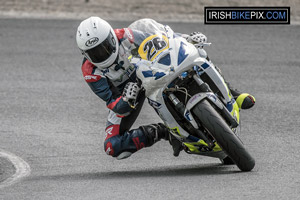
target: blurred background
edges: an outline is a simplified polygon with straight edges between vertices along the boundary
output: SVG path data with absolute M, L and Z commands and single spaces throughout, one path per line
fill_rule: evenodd
M 79 19 L 88 17 L 92 15 L 96 15 L 108 20 L 134 20 L 143 17 L 147 17 L 167 21 L 181 21 L 196 22 L 203 21 L 203 16 L 204 6 L 291 6 L 291 23 L 299 21 L 300 11 L 300 0 L 200 0 L 129 0 L 50 0 L 0 0 L 0 17 L 16 17 L 21 18 L 25 17 L 48 18 L 74 18 Z

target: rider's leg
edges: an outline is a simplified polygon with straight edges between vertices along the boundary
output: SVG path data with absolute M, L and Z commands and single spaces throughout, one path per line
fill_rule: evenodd
M 156 142 L 163 138 L 163 139 L 167 139 L 169 133 L 167 128 L 162 124 L 154 124 L 146 126 L 140 126 L 139 128 L 128 131 L 122 132 L 124 133 L 119 132 L 120 128 L 120 124 L 110 124 L 106 129 L 106 134 L 107 134 L 104 145 L 106 154 L 110 155 L 119 159 L 127 158 L 133 153 L 139 150 L 144 147 L 150 147 Z M 120 118 L 119 121 L 123 121 Z M 117 116 L 114 117 L 117 119 Z
M 144 99 L 141 99 L 139 103 L 135 110 L 128 116 L 122 118 L 110 110 L 107 123 L 106 132 L 106 136 L 104 145 L 105 151 L 107 154 L 118 158 L 116 159 L 121 159 L 129 157 L 133 153 L 139 150 L 144 147 L 148 147 L 153 145 L 156 142 L 163 138 L 166 139 L 168 138 L 169 132 L 167 128 L 162 124 L 156 124 L 145 126 L 141 126 L 137 129 L 129 130 L 133 124 L 141 110 Z

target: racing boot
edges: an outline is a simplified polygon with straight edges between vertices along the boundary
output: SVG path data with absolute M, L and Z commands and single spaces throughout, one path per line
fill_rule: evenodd
M 242 109 L 248 109 L 254 106 L 255 104 L 255 100 L 254 96 L 251 95 L 247 93 L 242 93 L 236 89 L 234 89 L 230 86 L 231 85 L 227 83 L 228 86 L 231 92 L 231 93 L 236 101 L 238 105 L 239 108 Z
M 173 149 L 173 155 L 176 157 L 178 157 L 181 150 L 182 151 L 184 149 L 182 143 L 171 134 L 170 135 L 169 142 L 171 145 Z
M 153 124 L 145 126 L 140 126 L 139 128 L 143 130 L 143 132 L 145 135 L 147 139 L 147 143 L 146 147 L 150 147 L 151 146 L 155 143 L 161 139 L 169 140 L 169 130 L 166 126 L 161 123 L 157 123 L 159 124 Z
M 169 141 L 172 146 L 173 150 L 173 154 L 176 158 L 178 156 L 181 150 L 183 150 L 183 147 L 180 141 L 176 139 L 173 135 L 169 133 L 169 129 L 163 124 L 161 123 L 157 123 L 159 124 L 154 124 L 146 126 L 142 126 L 140 127 L 143 131 L 147 139 L 148 143 L 146 146 L 147 147 L 151 146 L 155 143 L 161 139 L 169 140 Z

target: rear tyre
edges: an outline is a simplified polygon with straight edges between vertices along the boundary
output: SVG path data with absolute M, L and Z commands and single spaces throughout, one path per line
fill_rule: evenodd
M 255 164 L 255 160 L 248 152 L 240 140 L 233 132 L 231 129 L 220 115 L 211 105 L 207 100 L 203 100 L 195 106 L 192 110 L 194 114 L 199 120 L 203 127 L 205 127 L 209 132 L 215 139 L 219 145 L 236 165 L 238 166 L 241 171 L 250 171 L 254 168 Z

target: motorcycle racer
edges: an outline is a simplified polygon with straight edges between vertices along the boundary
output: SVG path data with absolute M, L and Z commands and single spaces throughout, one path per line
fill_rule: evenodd
M 162 123 L 141 126 L 136 129 L 130 129 L 137 118 L 141 110 L 145 97 L 145 93 L 141 90 L 136 82 L 136 77 L 134 64 L 130 62 L 132 57 L 137 55 L 137 50 L 139 45 L 149 34 L 127 28 L 118 29 L 114 29 L 104 20 L 98 17 L 90 17 L 80 23 L 77 30 L 76 41 L 79 48 L 84 57 L 82 65 L 82 72 L 85 80 L 94 93 L 99 97 L 106 102 L 107 107 L 109 111 L 105 130 L 106 134 L 104 145 L 104 149 L 107 154 L 119 159 L 123 159 L 129 157 L 133 153 L 144 147 L 149 147 L 161 139 L 169 140 L 173 146 L 174 154 L 177 157 L 181 149 L 170 137 L 169 130 Z M 253 106 L 255 102 L 254 97 L 248 94 L 231 90 L 240 108 L 247 109 Z M 179 34 L 189 42 L 196 44 L 208 39 L 201 33 L 195 32 L 189 35 Z

